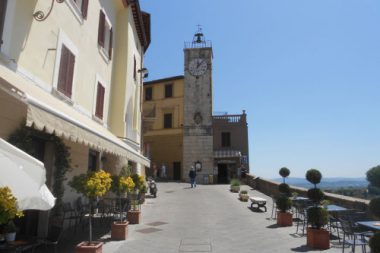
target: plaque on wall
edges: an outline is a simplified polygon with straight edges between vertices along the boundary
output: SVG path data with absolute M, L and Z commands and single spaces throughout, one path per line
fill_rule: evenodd
M 196 112 L 194 115 L 194 118 L 193 118 L 196 125 L 200 125 L 201 124 L 203 119 L 201 114 L 200 112 Z

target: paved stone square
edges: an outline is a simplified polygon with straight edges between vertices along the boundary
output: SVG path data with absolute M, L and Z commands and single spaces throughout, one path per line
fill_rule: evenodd
M 229 185 L 199 185 L 195 188 L 190 188 L 190 184 L 180 183 L 158 183 L 158 195 L 157 199 L 147 198 L 142 208 L 142 224 L 129 226 L 129 238 L 125 241 L 111 241 L 108 234 L 104 237 L 105 241 L 103 252 L 131 253 L 136 252 L 174 253 L 183 252 L 216 252 L 220 253 L 229 252 L 282 252 L 298 252 L 317 251 L 306 247 L 306 237 L 295 233 L 296 227 L 279 228 L 275 224 L 275 220 L 270 219 L 271 205 L 271 199 L 257 191 L 251 190 L 247 185 L 241 188 L 249 190 L 249 195 L 262 197 L 268 199 L 268 212 L 255 212 L 250 209 L 250 202 L 242 202 L 238 200 L 238 194 L 229 192 Z M 341 252 L 342 248 L 333 240 L 333 247 L 322 252 Z M 350 252 L 347 247 L 346 252 Z

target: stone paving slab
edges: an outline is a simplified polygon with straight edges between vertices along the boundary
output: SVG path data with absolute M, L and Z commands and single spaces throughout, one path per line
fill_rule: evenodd
M 277 227 L 276 221 L 270 218 L 272 205 L 271 198 L 251 189 L 247 186 L 243 186 L 242 189 L 248 190 L 249 195 L 267 199 L 267 212 L 251 210 L 249 202 L 242 202 L 238 200 L 238 194 L 229 192 L 229 185 L 199 185 L 195 188 L 190 188 L 189 184 L 181 183 L 169 183 L 159 182 L 158 187 L 158 198 L 146 198 L 146 203 L 142 205 L 142 223 L 137 225 L 129 225 L 129 233 L 127 241 L 111 241 L 107 233 L 103 238 L 104 242 L 103 253 L 135 253 L 147 252 L 162 253 L 195 252 L 216 252 L 220 253 L 235 252 L 241 253 L 250 252 L 275 253 L 320 251 L 311 249 L 306 246 L 306 237 L 296 233 L 296 227 Z M 333 240 L 333 247 L 322 252 L 331 253 L 337 253 L 342 251 L 341 245 Z M 138 232 L 145 229 L 149 231 L 156 230 L 150 233 L 144 233 Z

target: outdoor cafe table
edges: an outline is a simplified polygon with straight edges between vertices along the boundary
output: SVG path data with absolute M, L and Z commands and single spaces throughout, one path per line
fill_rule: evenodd
M 331 204 L 332 205 L 327 205 L 326 208 L 329 213 L 335 213 L 347 211 L 349 209 L 340 206 Z
M 357 221 L 359 222 L 355 222 L 360 225 L 371 229 L 371 230 L 375 230 L 380 231 L 380 221 Z

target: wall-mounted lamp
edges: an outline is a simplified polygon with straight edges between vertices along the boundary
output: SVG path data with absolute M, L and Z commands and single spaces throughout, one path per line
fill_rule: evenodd
M 46 20 L 51 13 L 53 8 L 54 4 L 55 1 L 58 3 L 63 3 L 65 0 L 52 0 L 52 2 L 50 8 L 46 14 L 42 11 L 40 10 L 36 11 L 33 15 L 34 19 L 38 21 L 42 21 Z
M 202 170 L 202 163 L 199 161 L 197 161 L 194 163 L 196 171 L 198 171 L 198 172 Z
M 143 78 L 147 78 L 149 74 L 149 73 L 148 69 L 144 67 L 145 68 L 143 68 L 139 70 L 138 71 L 139 74 L 140 72 Z

